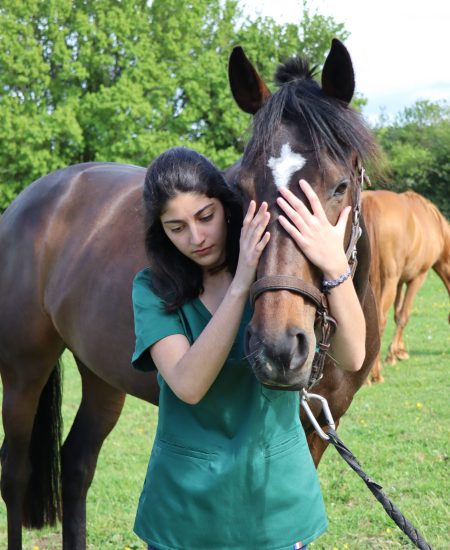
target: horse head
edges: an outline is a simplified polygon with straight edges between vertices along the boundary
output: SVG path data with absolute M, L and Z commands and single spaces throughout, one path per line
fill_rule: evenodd
M 271 239 L 261 258 L 252 295 L 254 310 L 247 332 L 247 353 L 254 373 L 262 384 L 281 389 L 300 389 L 310 386 L 319 348 L 324 344 L 322 362 L 324 358 L 326 346 L 322 340 L 323 323 L 326 312 L 326 299 L 321 291 L 322 274 L 304 255 L 277 221 L 280 210 L 276 203 L 279 186 L 286 186 L 310 207 L 298 184 L 302 177 L 314 188 L 331 223 L 335 224 L 343 207 L 353 205 L 353 214 L 349 220 L 345 241 L 347 247 L 353 248 L 360 232 L 355 226 L 359 224 L 359 201 L 363 162 L 375 154 L 376 146 L 360 115 L 349 105 L 354 93 L 354 73 L 350 56 L 342 43 L 334 39 L 323 68 L 321 86 L 314 78 L 315 68 L 311 69 L 306 61 L 298 57 L 291 58 L 277 68 L 275 79 L 278 89 L 273 95 L 239 46 L 234 49 L 229 60 L 229 78 L 233 96 L 241 109 L 253 115 L 253 132 L 240 163 L 234 167 L 234 178 L 245 209 L 250 200 L 267 201 L 272 215 L 270 225 Z M 368 277 L 358 277 L 357 291 L 362 295 Z

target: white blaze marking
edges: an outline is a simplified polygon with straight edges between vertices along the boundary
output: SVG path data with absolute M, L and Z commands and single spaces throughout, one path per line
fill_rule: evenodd
M 306 159 L 301 154 L 295 153 L 292 150 L 289 143 L 285 143 L 282 147 L 280 157 L 277 158 L 271 157 L 267 164 L 272 170 L 274 180 L 277 187 L 287 187 L 291 177 L 294 173 L 302 168 L 306 164 Z

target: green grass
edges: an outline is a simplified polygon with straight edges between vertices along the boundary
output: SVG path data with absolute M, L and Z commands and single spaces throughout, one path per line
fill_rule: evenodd
M 438 278 L 433 272 L 417 297 L 406 333 L 406 343 L 411 356 L 411 360 L 384 369 L 385 384 L 361 388 L 348 412 L 341 422 L 338 435 L 356 456 L 368 474 L 383 486 L 386 494 L 425 537 L 435 550 L 448 549 L 450 541 L 448 499 L 449 490 L 448 429 L 450 418 L 448 401 L 449 331 L 447 322 L 448 302 L 446 292 Z M 132 531 L 135 510 L 145 472 L 157 420 L 157 409 L 129 396 L 119 423 L 102 448 L 95 478 L 88 496 L 88 546 L 90 550 L 131 548 L 135 550 L 145 548 Z M 414 548 L 389 518 L 362 481 L 331 447 L 325 454 L 319 472 L 329 517 L 329 531 L 311 546 L 312 550 L 358 550 Z M 65 366 L 64 397 L 63 413 L 66 431 L 70 426 L 79 402 L 80 386 L 76 368 L 69 357 Z M 24 532 L 24 549 L 51 550 L 61 548 L 61 528 L 54 530 Z M 6 510 L 1 500 L 0 509 L 0 548 L 6 548 Z M 384 354 L 393 332 L 393 324 L 390 320 L 383 343 Z

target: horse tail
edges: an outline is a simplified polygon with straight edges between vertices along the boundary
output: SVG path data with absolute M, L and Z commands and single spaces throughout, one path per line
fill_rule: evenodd
M 24 527 L 39 529 L 46 525 L 53 526 L 61 519 L 61 458 L 62 420 L 61 410 L 62 394 L 62 381 L 60 360 L 58 360 L 41 394 L 31 437 L 29 456 L 31 467 L 31 472 L 25 496 L 22 519 Z

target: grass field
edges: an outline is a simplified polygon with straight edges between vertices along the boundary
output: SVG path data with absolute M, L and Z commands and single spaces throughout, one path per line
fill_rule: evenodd
M 450 549 L 449 476 L 449 435 L 450 415 L 448 384 L 450 338 L 447 321 L 448 301 L 445 289 L 436 275 L 432 273 L 417 297 L 406 333 L 406 343 L 411 356 L 411 360 L 384 369 L 385 384 L 361 388 L 339 428 L 340 437 L 356 456 L 368 474 L 383 486 L 387 495 L 425 537 L 435 550 Z M 100 455 L 96 475 L 88 496 L 88 549 L 93 550 L 111 549 L 120 550 L 145 548 L 132 531 L 135 509 L 143 480 L 157 420 L 157 409 L 129 396 L 118 425 L 106 441 Z M 414 548 L 389 518 L 361 480 L 331 447 L 326 452 L 319 471 L 330 522 L 329 531 L 311 546 L 312 550 L 360 550 Z M 65 366 L 63 414 L 67 433 L 79 403 L 80 387 L 76 369 L 69 356 Z M 59 529 L 24 532 L 24 549 L 51 550 L 61 548 L 61 533 Z M 0 506 L 0 548 L 6 548 L 6 511 L 2 500 Z M 383 353 L 394 330 L 390 320 L 383 343 Z

